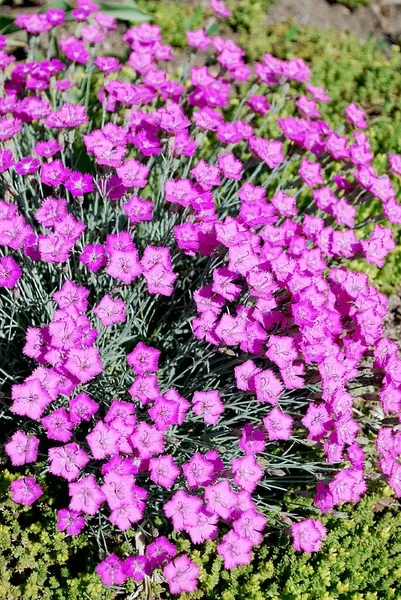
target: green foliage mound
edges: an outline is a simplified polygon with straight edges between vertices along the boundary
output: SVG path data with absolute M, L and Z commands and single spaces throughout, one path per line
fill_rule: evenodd
M 196 549 L 176 535 L 173 540 L 181 551 L 188 552 L 191 559 L 201 567 L 201 588 L 191 595 L 182 594 L 179 600 L 340 600 L 399 600 L 401 596 L 401 512 L 388 487 L 366 495 L 357 505 L 345 505 L 342 512 L 330 517 L 326 515 L 322 520 L 329 532 L 321 551 L 312 555 L 296 552 L 291 548 L 288 536 L 272 529 L 267 534 L 261 547 L 256 550 L 252 563 L 229 572 L 224 570 L 221 557 L 216 554 L 216 544 L 210 541 Z M 28 509 L 11 501 L 6 490 L 15 475 L 3 470 L 0 486 L 0 597 L 5 600 L 113 600 L 123 597 L 118 592 L 104 587 L 93 569 L 98 562 L 96 540 L 87 532 L 70 539 L 55 529 L 55 511 L 47 494 L 35 506 Z M 284 509 L 290 517 L 295 504 L 310 509 L 311 499 L 288 493 Z M 171 600 L 178 597 L 165 594 L 155 583 L 150 596 L 155 600 Z M 125 600 L 133 598 L 148 599 L 145 590 L 133 583 L 132 593 Z

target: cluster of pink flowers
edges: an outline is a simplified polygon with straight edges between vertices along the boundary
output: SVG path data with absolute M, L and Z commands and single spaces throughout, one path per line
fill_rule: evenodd
M 194 545 L 215 539 L 226 569 L 248 564 L 267 524 L 263 512 L 264 452 L 297 436 L 316 442 L 335 474 L 317 485 L 315 503 L 323 514 L 343 502 L 357 502 L 366 489 L 364 452 L 357 439 L 362 427 L 354 409 L 353 387 L 363 367 L 370 374 L 366 385 L 375 386 L 384 413 L 401 416 L 401 362 L 396 344 L 384 337 L 383 320 L 387 313 L 387 300 L 364 275 L 347 269 L 346 260 L 360 257 L 380 268 L 395 245 L 391 228 L 376 223 L 367 238 L 356 225 L 359 205 L 377 197 L 390 224 L 401 224 L 401 212 L 391 178 L 401 174 L 401 156 L 388 154 L 391 176 L 374 170 L 365 112 L 353 103 L 345 109 L 346 125 L 342 136 L 320 117 L 319 103 L 331 101 L 325 89 L 312 85 L 310 69 L 302 59 L 283 61 L 266 54 L 253 70 L 236 42 L 209 35 L 202 29 L 186 33 L 191 51 L 209 52 L 208 66 L 191 67 L 187 86 L 169 77 L 162 63 L 173 59 L 171 46 L 163 45 L 159 26 L 145 24 L 130 28 L 122 38 L 133 49 L 124 68 L 115 56 L 96 56 L 96 47 L 117 28 L 114 18 L 101 14 L 92 0 L 80 0 L 71 15 L 80 24 L 77 35 L 60 39 L 61 59 L 19 61 L 0 50 L 3 90 L 0 100 L 0 171 L 5 200 L 0 201 L 0 287 L 3 294 L 25 293 L 22 283 L 32 279 L 54 299 L 50 322 L 27 329 L 23 355 L 39 364 L 28 377 L 11 386 L 11 413 L 30 419 L 27 433 L 21 423 L 5 447 L 14 467 L 36 463 L 41 437 L 47 436 L 49 472 L 67 481 L 70 504 L 58 511 L 57 527 L 68 535 L 78 535 L 95 514 L 124 532 L 144 520 L 144 511 L 158 502 L 169 528 L 187 534 Z M 192 385 L 191 398 L 167 382 L 158 320 L 168 319 L 177 299 L 175 291 L 191 260 L 196 272 L 192 293 L 197 312 L 186 340 L 223 358 L 235 357 L 228 384 L 221 391 L 212 376 L 208 385 Z M 200 569 L 163 535 L 148 544 L 143 553 L 123 559 L 112 553 L 96 568 L 105 585 L 122 585 L 129 577 L 139 582 L 161 567 L 172 594 L 196 590 Z M 401 498 L 400 432 L 382 426 L 377 432 L 377 465 Z M 278 111 L 271 98 L 285 81 L 295 86 L 297 117 L 276 118 L 283 135 L 278 140 L 261 137 L 268 120 Z M 306 519 L 292 523 L 293 548 L 307 552 L 318 551 L 327 532 L 319 519 Z M 20 15 L 15 22 L 34 37 L 64 23 L 64 11 L 51 8 L 46 14 Z M 12 481 L 13 501 L 29 506 L 44 493 L 32 475 Z M 92 107 L 90 74 L 80 88 L 83 69 L 95 69 L 102 86 Z M 232 15 L 223 1 L 211 0 L 210 7 L 219 19 Z M 235 116 L 227 118 L 232 96 L 238 87 L 244 95 Z M 225 402 L 225 394 L 252 405 L 253 417 L 241 417 L 241 404 Z M 185 436 L 195 444 L 179 452 L 179 430 L 187 425 Z M 311 198 L 306 212 L 296 205 L 300 189 Z M 226 457 L 227 439 L 234 440 L 229 424 L 234 414 L 238 434 Z M 189 330 L 187 313 L 179 322 L 173 335 Z M 151 338 L 138 334 L 138 323 L 153 330 Z M 299 180 L 285 180 L 289 167 L 298 172 Z M 78 166 L 82 152 L 91 166 Z M 215 435 L 195 437 L 209 427 Z M 114 341 L 118 354 L 106 355 Z M 112 380 L 116 394 L 108 395 Z

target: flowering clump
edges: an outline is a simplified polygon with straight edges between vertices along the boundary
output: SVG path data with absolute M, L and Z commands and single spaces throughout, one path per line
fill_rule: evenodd
M 358 389 L 371 388 L 385 413 L 401 416 L 401 364 L 396 345 L 383 335 L 388 299 L 370 284 L 367 276 L 348 269 L 347 259 L 362 258 L 380 267 L 395 245 L 390 228 L 379 221 L 401 224 L 401 213 L 392 179 L 401 171 L 401 156 L 389 155 L 391 177 L 374 169 L 364 110 L 353 104 L 347 107 L 341 135 L 320 117 L 319 103 L 331 102 L 326 90 L 311 84 L 311 72 L 303 60 L 282 61 L 268 54 L 252 69 L 241 47 L 202 29 L 187 34 L 192 56 L 196 49 L 209 54 L 206 66 L 191 66 L 189 72 L 172 79 L 163 62 L 172 60 L 172 48 L 163 44 L 158 26 L 145 24 L 128 29 L 122 39 L 131 50 L 127 64 L 103 54 L 102 41 L 116 29 L 115 19 L 101 14 L 95 2 L 80 0 L 71 15 L 80 24 L 75 35 L 60 34 L 60 58 L 52 57 L 54 27 L 65 22 L 63 10 L 17 17 L 16 23 L 31 35 L 30 55 L 25 63 L 3 59 L 1 114 L 0 288 L 6 316 L 33 310 L 22 348 L 25 364 L 12 379 L 9 408 L 17 424 L 5 447 L 13 466 L 46 464 L 49 476 L 64 479 L 66 504 L 58 509 L 57 528 L 74 537 L 87 525 L 102 528 L 106 557 L 96 569 L 105 585 L 123 585 L 128 578 L 140 582 L 159 568 L 172 594 L 195 591 L 201 570 L 164 535 L 155 538 L 156 527 L 186 533 L 194 545 L 215 539 L 226 569 L 248 564 L 267 524 L 266 514 L 296 470 L 306 483 L 319 471 L 327 477 L 317 484 L 315 503 L 322 514 L 345 502 L 357 502 L 366 489 L 366 474 L 377 467 L 401 497 L 400 437 L 396 429 L 374 425 L 377 449 L 362 448 L 360 434 L 365 427 Z M 318 518 L 291 523 L 295 550 L 318 551 L 327 533 Z M 146 540 L 145 548 L 124 558 L 106 549 L 114 532 L 138 529 Z M 29 475 L 11 482 L 12 500 L 29 506 L 44 494 L 39 484 Z M 370 233 L 359 220 L 359 206 L 377 197 L 384 213 L 374 217 Z M 43 32 L 49 32 L 48 59 L 40 62 L 36 50 Z M 212 0 L 210 5 L 217 18 L 231 16 L 224 2 Z M 15 340 L 19 330 L 13 315 L 7 323 L 9 340 Z M 299 112 L 297 117 L 279 116 L 287 103 Z M 319 448 L 312 460 L 304 445 Z M 280 135 L 264 136 L 273 123 Z M 289 523 L 277 510 L 276 524 Z

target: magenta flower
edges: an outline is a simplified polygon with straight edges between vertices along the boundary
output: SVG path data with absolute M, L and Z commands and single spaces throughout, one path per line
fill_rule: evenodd
M 217 537 L 218 531 L 217 523 L 218 521 L 218 515 L 209 512 L 203 507 L 198 514 L 198 520 L 196 525 L 192 527 L 187 528 L 187 532 L 188 532 L 193 543 L 198 544 L 202 543 L 207 540 L 213 540 Z
M 83 196 L 85 194 L 94 191 L 94 187 L 93 180 L 92 176 L 88 174 L 83 174 L 78 171 L 74 171 L 69 174 L 68 179 L 64 183 L 65 188 L 69 190 L 71 194 L 75 197 Z
M 59 291 L 54 293 L 53 297 L 60 308 L 67 311 L 72 310 L 80 312 L 86 312 L 88 305 L 89 290 L 83 287 L 78 285 L 69 279 L 68 278 Z
M 96 571 L 101 579 L 103 584 L 107 586 L 116 585 L 120 585 L 126 582 L 127 576 L 125 572 L 125 568 L 124 564 L 115 554 L 111 554 L 102 562 L 96 567 Z
M 221 542 L 217 547 L 217 552 L 224 560 L 224 568 L 230 570 L 235 568 L 240 565 L 245 565 L 250 563 L 251 559 L 252 542 L 248 539 L 242 537 L 237 533 L 235 531 L 231 530 L 223 537 Z
M 126 319 L 125 304 L 122 300 L 118 299 L 112 299 L 110 295 L 105 295 L 97 306 L 93 310 L 93 311 L 105 327 L 106 326 L 111 326 L 117 323 L 124 322 Z
M 264 418 L 263 422 L 266 430 L 268 434 L 269 440 L 286 440 L 290 439 L 292 431 L 292 427 L 293 419 L 288 415 L 284 413 L 277 407 L 276 407 L 271 410 L 271 412 Z
M 74 348 L 69 351 L 68 355 L 68 359 L 65 365 L 66 369 L 82 383 L 86 383 L 92 379 L 103 371 L 103 366 L 100 358 L 98 349 L 94 347 L 89 347 L 87 348 Z
M 173 284 L 177 278 L 177 275 L 168 269 L 161 265 L 157 265 L 143 272 L 149 294 L 158 294 L 166 296 L 172 296 L 174 289 Z
M 64 166 L 60 160 L 55 160 L 55 161 L 47 163 L 42 164 L 41 175 L 41 180 L 44 184 L 55 187 L 58 187 L 66 181 L 70 174 L 70 170 Z
M 11 289 L 15 287 L 18 281 L 22 274 L 22 272 L 19 266 L 11 256 L 0 257 L 0 287 L 5 287 Z
M 70 482 L 75 480 L 79 477 L 81 469 L 84 468 L 89 461 L 89 457 L 84 450 L 81 449 L 77 443 L 74 442 L 61 447 L 50 448 L 48 453 L 50 462 L 50 466 L 49 470 L 52 474 L 63 477 L 65 479 Z
M 153 204 L 151 201 L 142 199 L 137 196 L 132 196 L 130 200 L 123 204 L 123 208 L 129 219 L 133 223 L 138 223 L 142 221 L 151 221 L 152 219 Z
M 91 271 L 95 272 L 107 264 L 107 257 L 104 246 L 100 244 L 93 245 L 89 244 L 85 246 L 84 250 L 80 256 L 80 261 L 88 267 Z
M 234 474 L 234 483 L 243 489 L 251 493 L 256 487 L 258 482 L 263 476 L 263 471 L 255 459 L 254 455 L 250 455 L 240 458 L 232 458 L 232 470 Z
M 79 512 L 84 512 L 85 514 L 94 515 L 99 509 L 101 505 L 106 499 L 103 492 L 98 485 L 93 475 L 88 475 L 79 481 L 69 484 L 69 493 L 71 498 L 69 508 L 72 510 Z
M 110 263 L 106 269 L 106 273 L 128 285 L 139 275 L 141 274 L 142 270 L 138 258 L 138 254 L 136 250 L 130 251 L 121 251 L 117 250 L 112 253 Z
M 25 175 L 32 174 L 37 172 L 40 166 L 40 161 L 31 157 L 25 157 L 15 165 L 16 172 L 21 175 Z
M 213 482 L 214 465 L 197 451 L 190 460 L 188 463 L 183 464 L 182 468 L 189 487 L 191 489 L 196 489 L 202 486 L 208 485 Z
M 180 470 L 175 463 L 171 455 L 156 457 L 154 457 L 149 460 L 150 479 L 155 483 L 169 489 L 173 486 L 175 481 L 180 474 Z
M 252 543 L 253 546 L 258 546 L 262 541 L 263 536 L 261 535 L 266 524 L 266 517 L 252 509 L 247 510 L 242 512 L 238 519 L 233 524 L 234 531 L 239 534 L 241 538 L 248 540 Z
M 12 481 L 10 485 L 11 491 L 11 496 L 13 501 L 19 504 L 24 504 L 25 506 L 29 506 L 33 504 L 37 499 L 43 495 L 43 492 L 39 484 L 37 484 L 34 477 L 23 477 L 23 478 Z
M 19 430 L 13 434 L 10 440 L 5 446 L 5 451 L 10 458 L 13 466 L 19 466 L 36 461 L 38 452 L 39 440 L 36 436 L 27 436 L 24 432 Z
M 149 172 L 149 168 L 141 163 L 134 159 L 130 159 L 125 162 L 123 166 L 117 168 L 117 173 L 123 185 L 127 188 L 131 188 L 135 187 L 142 188 L 147 185 L 147 179 Z
M 161 396 L 157 381 L 157 377 L 154 375 L 146 375 L 142 376 L 138 376 L 128 391 L 131 396 L 138 399 L 143 405 L 149 404 L 150 402 L 155 400 Z
M 133 368 L 135 375 L 143 375 L 146 373 L 157 372 L 158 368 L 158 363 L 160 355 L 160 351 L 155 348 L 149 347 L 141 342 L 139 342 L 131 353 L 127 355 L 127 363 Z
M 86 421 L 90 421 L 91 417 L 98 411 L 99 407 L 98 403 L 93 400 L 86 393 L 82 393 L 75 397 L 76 398 L 69 399 L 69 407 L 70 419 L 72 423 L 79 423 L 83 420 Z
M 200 568 L 189 559 L 187 555 L 182 555 L 163 568 L 163 573 L 169 585 L 170 592 L 173 594 L 179 594 L 183 592 L 193 593 L 196 589 L 200 572 Z
M 102 71 L 107 74 L 118 71 L 122 68 L 122 66 L 117 58 L 104 56 L 100 56 L 95 59 L 94 64 L 96 66 Z
M 165 536 L 161 536 L 157 538 L 152 543 L 146 546 L 145 553 L 149 561 L 149 565 L 151 569 L 157 568 L 163 564 L 163 562 L 173 557 L 177 554 L 177 550 L 176 546 L 169 541 Z
M 179 408 L 178 403 L 167 399 L 164 397 L 158 397 L 156 400 L 152 408 L 148 409 L 148 413 L 158 430 L 167 430 L 171 425 L 178 424 L 179 416 L 178 418 Z
M 120 433 L 115 429 L 111 427 L 99 420 L 96 424 L 91 433 L 86 436 L 86 438 L 94 458 L 100 460 L 112 455 L 118 454 L 118 450 L 117 443 L 120 437 Z
M 78 512 L 67 509 L 60 509 L 57 513 L 57 527 L 60 531 L 64 531 L 68 535 L 73 536 L 77 535 L 81 532 L 85 525 L 85 520 L 83 516 Z
M 310 518 L 293 524 L 292 525 L 293 546 L 295 550 L 304 551 L 304 552 L 311 553 L 319 550 L 322 544 L 323 539 L 326 537 L 326 530 L 320 520 L 314 520 Z
M 39 420 L 41 417 L 46 407 L 53 401 L 38 379 L 34 379 L 21 384 L 13 384 L 11 393 L 13 401 L 11 408 L 11 411 L 16 414 L 22 416 L 26 416 L 34 420 Z
M 128 577 L 132 577 L 136 581 L 143 581 L 146 576 L 150 575 L 151 571 L 148 559 L 142 555 L 134 556 L 127 557 L 124 564 L 124 568 L 125 572 Z
M 157 428 L 147 424 L 146 422 L 142 421 L 136 428 L 130 439 L 132 445 L 142 459 L 146 459 L 150 458 L 155 454 L 161 454 L 164 450 L 164 432 L 157 429 Z
M 47 432 L 47 437 L 58 441 L 67 442 L 71 439 L 74 425 L 69 419 L 69 415 L 65 409 L 61 407 L 48 415 L 42 419 L 42 423 Z
M 232 509 L 236 506 L 237 500 L 237 495 L 232 489 L 229 480 L 225 479 L 216 484 L 206 487 L 205 492 L 205 500 L 207 505 L 206 507 L 209 512 L 216 514 L 225 520 L 229 519 Z
M 198 415 L 203 415 L 205 423 L 210 424 L 216 424 L 219 420 L 221 415 L 224 411 L 224 405 L 217 390 L 211 390 L 213 391 L 201 392 L 195 392 L 192 400 L 194 413 Z
M 61 222 L 67 214 L 67 201 L 64 199 L 58 199 L 50 197 L 46 197 L 43 201 L 40 207 L 35 214 L 35 219 L 40 223 L 47 227 L 53 227 L 57 222 Z
M 198 519 L 198 515 L 203 505 L 202 500 L 194 496 L 189 495 L 183 490 L 178 490 L 168 502 L 164 504 L 164 511 L 167 517 L 172 519 L 174 528 L 178 531 L 186 530 L 187 528 L 196 526 Z

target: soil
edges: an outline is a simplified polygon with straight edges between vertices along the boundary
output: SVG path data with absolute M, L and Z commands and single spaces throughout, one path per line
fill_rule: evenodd
M 307 24 L 322 29 L 335 29 L 339 31 L 351 31 L 358 39 L 365 39 L 370 36 L 386 37 L 390 41 L 396 41 L 401 35 L 401 0 L 379 0 L 368 6 L 363 6 L 352 11 L 342 5 L 326 0 L 277 0 L 267 16 L 267 24 L 292 20 L 299 25 Z

